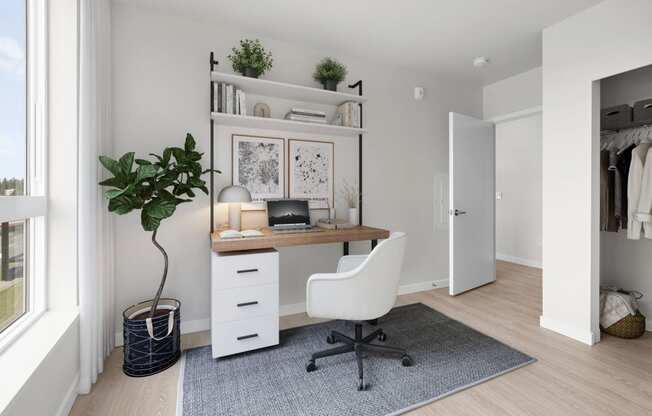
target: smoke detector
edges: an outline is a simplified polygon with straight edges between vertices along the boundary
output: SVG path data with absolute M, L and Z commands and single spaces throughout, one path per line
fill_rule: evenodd
M 490 63 L 490 59 L 487 57 L 481 56 L 473 59 L 473 63 L 474 67 L 480 68 L 485 66 L 489 64 Z

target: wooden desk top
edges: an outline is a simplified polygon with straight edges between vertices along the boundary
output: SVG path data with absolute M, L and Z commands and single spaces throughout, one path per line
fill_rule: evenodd
M 215 232 L 211 235 L 212 249 L 216 252 L 220 252 L 241 251 L 293 246 L 369 240 L 374 240 L 385 239 L 389 237 L 389 231 L 382 229 L 364 226 L 359 226 L 350 229 L 328 230 L 324 230 L 317 232 L 294 233 L 274 234 L 270 229 L 266 228 L 261 230 L 264 236 L 260 237 L 256 237 L 233 239 L 220 239 L 219 232 Z

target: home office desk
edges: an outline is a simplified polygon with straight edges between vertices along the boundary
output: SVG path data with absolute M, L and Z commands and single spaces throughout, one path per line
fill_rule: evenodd
M 327 230 L 316 232 L 275 234 L 269 229 L 262 229 L 264 236 L 260 237 L 233 239 L 221 239 L 218 232 L 211 234 L 211 326 L 212 356 L 215 358 L 275 345 L 279 343 L 279 254 L 275 248 L 293 246 L 336 243 L 343 243 L 344 255 L 348 254 L 349 242 L 371 240 L 372 250 L 378 239 L 385 239 L 389 237 L 389 230 L 361 226 L 349 229 Z

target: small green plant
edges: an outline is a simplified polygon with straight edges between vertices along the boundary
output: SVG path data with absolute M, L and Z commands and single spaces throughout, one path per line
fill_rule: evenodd
M 273 61 L 271 52 L 266 51 L 259 40 L 244 39 L 240 41 L 240 49 L 232 47 L 232 53 L 228 55 L 228 58 L 231 62 L 234 71 L 245 74 L 246 70 L 253 70 L 256 77 L 263 74 L 272 68 Z
M 315 80 L 323 84 L 327 81 L 333 81 L 337 83 L 343 81 L 346 76 L 347 72 L 346 67 L 342 64 L 329 57 L 326 57 L 317 64 L 315 72 L 313 76 Z
M 207 183 L 200 177 L 211 170 L 203 170 L 200 161 L 203 154 L 195 150 L 196 144 L 192 135 L 187 134 L 184 147 L 169 147 L 164 149 L 161 155 L 150 153 L 154 160 L 135 159 L 135 152 L 125 153 L 118 161 L 106 156 L 99 156 L 100 163 L 114 176 L 99 183 L 99 185 L 112 188 L 104 192 L 108 201 L 108 211 L 123 215 L 135 210 L 140 210 L 142 227 L 146 231 L 152 231 L 152 242 L 164 257 L 164 269 L 162 279 L 155 297 L 149 316 L 153 318 L 167 277 L 168 265 L 168 255 L 155 239 L 162 220 L 171 217 L 179 204 L 191 202 L 196 195 L 194 190 L 198 189 L 208 195 Z

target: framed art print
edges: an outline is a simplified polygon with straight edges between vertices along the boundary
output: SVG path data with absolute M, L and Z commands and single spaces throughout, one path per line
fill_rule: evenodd
M 267 199 L 284 198 L 285 194 L 284 172 L 285 162 L 284 139 L 266 137 L 238 135 L 233 134 L 232 139 L 232 184 L 244 186 L 250 191 L 253 201 L 263 201 Z
M 334 202 L 334 142 L 294 140 L 290 139 L 288 143 L 288 164 L 289 198 L 307 199 L 311 209 L 326 209 L 332 207 Z

